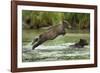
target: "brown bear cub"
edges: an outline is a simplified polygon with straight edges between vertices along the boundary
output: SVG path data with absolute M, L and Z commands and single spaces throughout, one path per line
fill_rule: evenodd
M 84 48 L 85 45 L 88 45 L 87 41 L 84 39 L 80 39 L 80 41 L 72 45 L 69 46 L 72 48 Z

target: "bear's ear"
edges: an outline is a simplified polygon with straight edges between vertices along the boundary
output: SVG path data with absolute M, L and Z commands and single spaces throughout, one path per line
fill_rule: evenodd
M 80 39 L 81 42 L 83 39 Z
M 84 40 L 85 39 L 80 39 L 80 42 L 83 42 Z
M 65 28 L 71 29 L 72 28 L 71 25 L 68 21 L 64 20 L 63 19 L 63 24 Z
M 63 24 L 68 24 L 68 22 L 69 21 L 63 20 Z

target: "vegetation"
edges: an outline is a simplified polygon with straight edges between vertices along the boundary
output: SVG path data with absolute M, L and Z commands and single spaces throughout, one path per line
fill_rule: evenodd
M 42 27 L 46 27 L 54 25 L 58 25 L 64 20 L 68 21 L 71 25 L 72 26 L 72 30 L 84 30 L 82 29 L 86 30 L 89 30 L 90 28 L 89 29 L 90 25 L 90 14 L 86 13 L 73 13 L 69 12 L 71 13 L 67 12 L 54 12 L 40 11 L 28 11 L 30 10 L 26 11 L 28 10 L 23 10 L 22 12 L 23 28 L 32 29 L 38 29 Z

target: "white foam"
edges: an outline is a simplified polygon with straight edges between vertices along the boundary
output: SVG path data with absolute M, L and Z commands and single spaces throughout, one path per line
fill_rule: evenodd
M 62 43 L 64 44 L 51 45 L 42 45 L 44 44 L 37 46 L 39 47 L 34 48 L 36 49 L 40 50 L 38 49 L 43 50 L 43 49 L 50 50 L 57 50 L 66 49 L 70 47 L 68 46 L 75 44 L 73 43 Z M 23 46 L 23 51 L 28 51 L 32 50 L 32 42 L 28 43 L 27 45 Z M 85 46 L 88 47 L 90 46 Z

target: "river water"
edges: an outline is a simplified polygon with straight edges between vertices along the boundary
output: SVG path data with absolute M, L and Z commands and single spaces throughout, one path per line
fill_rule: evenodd
M 89 45 L 88 45 L 83 48 L 72 48 L 68 46 L 75 44 L 73 43 L 65 43 L 54 45 L 45 45 L 43 44 L 35 48 L 35 50 L 32 50 L 32 47 L 31 42 L 29 43 L 28 44 L 23 46 L 22 59 L 23 62 L 32 62 L 47 61 L 51 61 L 66 60 L 76 60 L 85 59 L 89 59 L 90 57 L 90 52 Z

